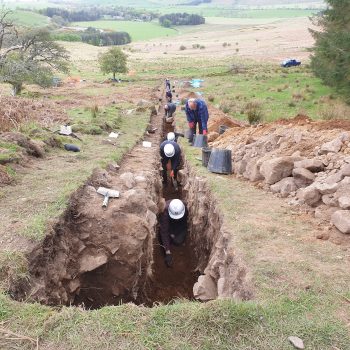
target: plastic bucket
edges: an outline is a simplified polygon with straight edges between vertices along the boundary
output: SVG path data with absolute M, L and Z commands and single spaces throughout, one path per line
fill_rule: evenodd
M 193 139 L 193 142 L 192 146 L 198 148 L 208 147 L 208 145 L 207 136 L 205 135 L 200 134 L 196 134 Z
M 189 142 L 190 143 L 192 144 L 194 136 L 193 131 L 190 129 L 189 129 L 185 131 L 185 138 L 187 138 Z
M 208 164 L 208 167 L 207 167 L 210 172 L 222 174 L 232 174 L 232 154 L 231 150 L 221 149 L 212 149 Z
M 229 130 L 229 127 L 224 125 L 220 125 L 219 128 L 219 133 L 220 135 L 224 133 L 228 128 Z
M 209 160 L 212 150 L 212 149 L 207 147 L 203 147 L 202 150 L 202 165 L 205 167 L 209 166 L 208 165 Z

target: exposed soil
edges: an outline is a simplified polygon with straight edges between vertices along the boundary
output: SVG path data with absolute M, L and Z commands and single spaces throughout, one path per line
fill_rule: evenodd
M 127 302 L 151 306 L 155 303 L 167 303 L 178 298 L 208 300 L 223 297 L 246 299 L 251 297 L 250 287 L 247 281 L 246 269 L 237 259 L 233 251 L 227 252 L 229 241 L 229 233 L 222 229 L 223 219 L 204 182 L 191 173 L 187 163 L 180 177 L 186 187 L 177 192 L 169 185 L 162 188 L 159 171 L 159 144 L 164 138 L 167 132 L 174 130 L 173 125 L 165 123 L 161 109 L 158 115 L 151 114 L 151 126 L 156 129 L 156 133 L 146 133 L 143 140 L 151 142 L 152 146 L 146 149 L 141 142 L 125 157 L 118 171 L 95 170 L 88 182 L 71 196 L 69 207 L 47 235 L 43 243 L 37 246 L 29 256 L 30 270 L 30 281 L 13 285 L 12 294 L 16 299 L 32 299 L 47 304 L 83 305 L 91 309 Z M 189 205 L 189 229 L 186 240 L 182 246 L 172 248 L 174 264 L 172 268 L 166 267 L 164 260 L 164 250 L 159 244 L 157 216 L 164 209 L 164 200 L 179 198 Z M 120 197 L 116 199 L 111 198 L 107 209 L 101 209 L 102 197 L 95 192 L 99 186 L 120 190 Z

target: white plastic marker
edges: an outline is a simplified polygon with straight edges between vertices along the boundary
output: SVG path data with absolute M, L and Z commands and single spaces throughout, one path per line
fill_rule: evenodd
M 147 148 L 151 148 L 152 147 L 152 143 L 147 141 L 143 141 L 142 146 L 143 144 L 143 147 Z

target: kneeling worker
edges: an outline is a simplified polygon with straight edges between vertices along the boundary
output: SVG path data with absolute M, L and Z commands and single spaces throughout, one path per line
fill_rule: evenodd
M 167 103 L 164 107 L 165 114 L 165 118 L 166 120 L 173 117 L 174 112 L 175 114 L 176 108 L 176 104 L 171 102 Z
M 185 240 L 187 232 L 187 219 L 188 213 L 187 209 L 182 201 L 178 199 L 174 199 L 166 202 L 165 208 L 160 218 L 160 234 L 161 242 L 164 248 L 165 252 L 165 262 L 168 267 L 172 267 L 172 257 L 170 248 L 171 244 L 177 245 L 181 245 Z
M 177 176 L 178 169 L 180 165 L 181 157 L 181 151 L 180 146 L 175 142 L 166 140 L 161 143 L 160 148 L 161 161 L 163 170 L 162 173 L 163 179 L 163 183 L 167 183 L 167 166 L 171 171 L 170 176 L 176 180 Z

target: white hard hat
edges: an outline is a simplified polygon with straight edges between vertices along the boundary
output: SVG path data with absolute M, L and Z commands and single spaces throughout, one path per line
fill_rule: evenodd
M 170 158 L 174 156 L 175 154 L 175 150 L 174 146 L 170 143 L 167 143 L 164 147 L 164 153 L 166 157 Z
M 177 199 L 173 199 L 170 203 L 168 209 L 169 216 L 173 219 L 180 219 L 184 216 L 185 212 L 185 206 L 183 202 L 181 200 Z
M 164 107 L 164 109 L 168 109 L 169 107 L 167 103 Z
M 175 137 L 175 133 L 173 132 L 169 132 L 167 135 L 167 140 L 170 141 L 174 141 L 176 136 Z

